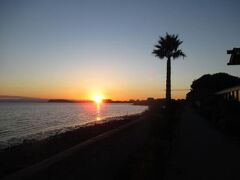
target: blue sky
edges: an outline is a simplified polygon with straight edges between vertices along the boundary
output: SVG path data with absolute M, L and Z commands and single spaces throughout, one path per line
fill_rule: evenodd
M 163 36 L 166 32 L 178 34 L 180 38 L 184 41 L 181 47 L 187 56 L 184 60 L 178 59 L 172 62 L 172 78 L 173 98 L 185 97 L 186 91 L 174 91 L 174 89 L 189 89 L 191 82 L 206 73 L 225 72 L 239 77 L 239 66 L 226 66 L 229 56 L 225 51 L 234 47 L 240 47 L 240 25 L 239 21 L 240 13 L 240 0 L 204 0 L 200 1 L 194 0 L 140 0 L 136 1 L 124 0 L 120 1 L 114 0 L 95 0 L 75 1 L 71 0 L 25 1 L 10 0 L 6 1 L 0 0 L 0 94 L 31 96 L 51 98 L 63 97 L 68 98 L 88 98 L 97 93 L 101 93 L 108 97 L 115 99 L 141 98 L 152 97 L 164 97 L 166 70 L 166 62 L 155 58 L 151 53 L 154 45 L 157 41 L 159 36 Z

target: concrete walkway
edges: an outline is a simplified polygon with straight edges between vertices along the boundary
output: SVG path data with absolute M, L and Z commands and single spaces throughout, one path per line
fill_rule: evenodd
M 186 106 L 183 111 L 182 120 L 179 126 L 177 134 L 177 138 L 173 149 L 172 156 L 168 165 L 165 179 L 170 180 L 174 179 L 195 180 L 205 180 L 209 179 L 214 180 L 214 179 L 219 180 L 226 179 L 228 180 L 233 179 L 240 180 L 240 148 L 230 142 L 221 134 L 214 129 L 209 127 L 209 125 L 207 121 L 199 116 L 192 108 Z

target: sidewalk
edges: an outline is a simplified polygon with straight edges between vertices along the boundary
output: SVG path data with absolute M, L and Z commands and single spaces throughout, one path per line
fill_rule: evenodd
M 168 180 L 178 179 L 191 180 L 200 180 L 215 179 L 219 180 L 226 179 L 240 179 L 240 148 L 236 147 L 236 145 L 232 144 L 224 138 L 224 136 L 215 130 L 209 127 L 207 121 L 202 118 L 190 107 L 186 106 L 183 112 L 182 116 L 182 120 L 179 126 L 177 134 L 177 138 L 172 152 L 172 156 L 167 166 L 167 170 L 165 179 Z

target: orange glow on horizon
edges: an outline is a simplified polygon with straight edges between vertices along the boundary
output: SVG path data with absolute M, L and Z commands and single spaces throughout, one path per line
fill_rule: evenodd
M 111 99 L 115 101 L 119 100 L 122 101 L 126 101 L 131 99 L 136 100 L 138 99 L 141 100 L 147 99 L 148 97 L 159 98 L 165 98 L 165 90 L 157 86 L 150 88 L 145 88 L 145 86 L 115 86 L 117 87 L 111 86 L 106 87 L 104 86 L 92 87 L 88 84 L 85 86 L 81 87 L 77 85 L 73 85 L 69 87 L 62 86 L 64 87 L 57 87 L 53 86 L 53 87 L 36 86 L 32 87 L 32 86 L 17 87 L 1 88 L 0 91 L 0 95 L 20 96 L 37 98 L 50 99 L 59 99 L 82 100 L 92 100 L 95 102 L 102 102 L 103 99 Z M 172 90 L 172 99 L 178 99 L 185 98 L 189 90 L 183 91 L 176 91 Z

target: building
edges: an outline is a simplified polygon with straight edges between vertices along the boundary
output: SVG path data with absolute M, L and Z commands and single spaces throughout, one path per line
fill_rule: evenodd
M 234 48 L 231 50 L 227 50 L 227 54 L 231 54 L 231 56 L 229 62 L 228 61 L 227 65 L 240 65 L 240 48 Z

